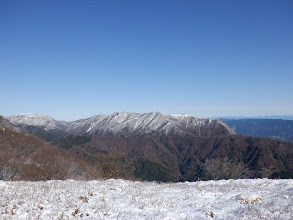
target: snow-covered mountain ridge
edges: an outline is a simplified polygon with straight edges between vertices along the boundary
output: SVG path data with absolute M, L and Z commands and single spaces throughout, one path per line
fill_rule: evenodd
M 234 132 L 220 120 L 216 119 L 201 118 L 185 114 L 169 114 L 158 112 L 140 113 L 117 112 L 109 115 L 96 115 L 86 119 L 82 119 L 66 123 L 62 122 L 62 123 L 55 120 L 50 116 L 34 114 L 19 114 L 8 117 L 11 122 L 18 125 L 20 124 L 24 125 L 43 126 L 48 130 L 57 128 L 62 129 L 71 134 L 94 134 L 98 135 L 123 133 L 124 134 L 136 134 L 154 132 L 158 132 L 166 134 L 173 133 L 181 134 L 186 133 L 195 133 L 200 134 L 203 129 L 209 129 L 221 127 L 228 133 L 233 134 Z
M 61 123 L 57 121 L 51 117 L 46 115 L 38 114 L 27 113 L 25 114 L 16 114 L 12 116 L 7 117 L 7 119 L 11 122 L 16 125 L 24 125 L 41 126 L 45 127 L 45 130 L 58 129 L 65 129 L 65 126 Z

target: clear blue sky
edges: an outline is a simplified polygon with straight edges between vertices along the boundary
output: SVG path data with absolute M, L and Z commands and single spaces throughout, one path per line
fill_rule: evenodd
M 107 114 L 118 111 L 139 112 L 161 111 L 168 113 L 189 113 L 197 116 L 236 115 L 252 116 L 267 115 L 293 115 L 293 1 L 261 0 L 213 0 L 192 0 L 188 1 L 168 0 L 41 0 L 1 0 L 0 8 L 0 114 L 6 116 L 18 113 L 38 113 L 47 114 L 59 120 L 73 120 L 103 113 Z

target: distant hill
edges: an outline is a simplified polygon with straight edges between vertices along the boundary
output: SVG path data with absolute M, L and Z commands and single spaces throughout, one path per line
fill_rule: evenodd
M 210 117 L 208 118 L 219 119 L 276 119 L 289 120 L 293 120 L 293 115 L 272 115 L 268 116 L 253 116 L 255 117 L 247 116 L 220 116 Z
M 278 140 L 289 142 L 293 142 L 293 120 L 268 119 L 220 119 L 238 134 L 249 135 L 249 136 L 258 137 L 263 137 Z
M 68 134 L 65 130 L 67 122 L 61 122 L 57 121 L 51 117 L 46 115 L 27 113 L 29 114 L 17 114 L 6 118 L 8 119 L 8 120 L 17 126 L 22 128 L 26 130 L 28 133 L 37 135 L 38 136 L 49 142 L 62 137 L 68 135 Z

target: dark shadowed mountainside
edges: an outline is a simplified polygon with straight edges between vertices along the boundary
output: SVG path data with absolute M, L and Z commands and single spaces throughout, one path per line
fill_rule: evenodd
M 155 134 L 149 134 L 137 136 L 126 136 L 121 135 L 111 136 L 78 136 L 83 140 L 88 140 L 86 143 L 81 141 L 79 145 L 72 145 L 68 141 L 65 148 L 87 161 L 96 162 L 100 156 L 116 154 L 122 156 L 124 161 L 127 161 L 128 171 L 134 171 L 133 175 L 144 180 L 173 181 L 195 181 L 199 179 L 206 180 L 210 179 L 249 178 L 275 178 L 280 177 L 289 178 L 293 178 L 293 144 L 262 138 L 255 138 L 247 136 L 235 135 L 228 135 L 209 137 L 202 137 L 171 135 L 166 135 L 158 136 Z M 59 147 L 64 147 L 64 141 Z

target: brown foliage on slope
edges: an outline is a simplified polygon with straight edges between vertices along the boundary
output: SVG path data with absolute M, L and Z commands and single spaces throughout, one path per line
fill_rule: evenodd
M 0 179 L 5 180 L 32 180 L 69 179 L 67 178 L 82 179 L 96 178 L 100 176 L 94 169 L 85 162 L 77 159 L 69 152 L 54 146 L 49 145 L 37 137 L 32 135 L 26 135 L 9 130 L 11 129 L 0 127 Z

